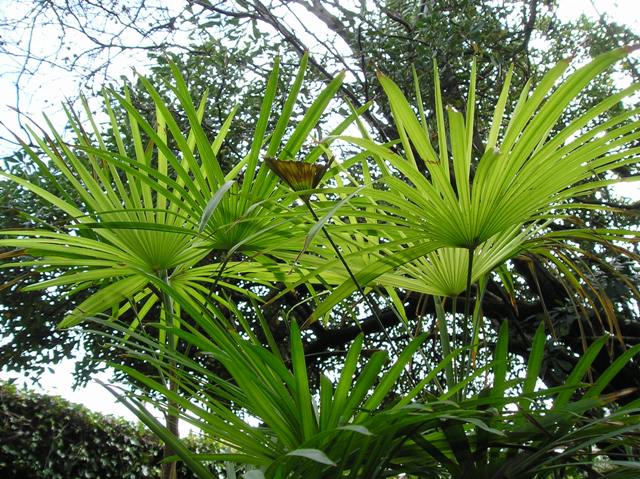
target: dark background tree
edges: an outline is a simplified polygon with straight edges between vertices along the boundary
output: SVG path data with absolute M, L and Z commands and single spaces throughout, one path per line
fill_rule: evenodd
M 170 78 L 166 60 L 171 57 L 185 73 L 195 97 L 209 87 L 210 103 L 204 122 L 214 132 L 235 102 L 244 105 L 223 154 L 232 161 L 237 159 L 237 149 L 259 106 L 263 78 L 277 52 L 287 66 L 294 67 L 303 51 L 311 51 L 309 93 L 344 69 L 350 74 L 340 94 L 356 106 L 381 99 L 364 117 L 377 140 L 385 141 L 395 136 L 376 76 L 378 70 L 388 74 L 408 93 L 413 91 L 412 64 L 418 73 L 424 105 L 433 104 L 433 63 L 439 65 L 445 102 L 463 111 L 469 67 L 473 57 L 478 58 L 478 113 L 491 111 L 506 71 L 514 64 L 514 90 L 562 58 L 573 56 L 578 61 L 619 46 L 638 42 L 638 34 L 601 16 L 596 21 L 583 17 L 572 23 L 557 17 L 556 2 L 539 0 L 491 2 L 476 0 L 369 1 L 347 6 L 338 1 L 294 0 L 216 2 L 205 0 L 188 0 L 170 8 L 151 2 L 132 1 L 112 7 L 77 0 L 69 2 L 36 2 L 26 19 L 15 23 L 5 18 L 4 25 L 33 32 L 47 24 L 61 32 L 56 56 L 41 58 L 26 45 L 4 43 L 0 52 L 22 61 L 17 86 L 38 65 L 48 62 L 78 72 L 85 84 L 95 88 L 110 81 L 113 58 L 144 51 L 155 64 L 148 76 L 157 85 Z M 585 278 L 603 300 L 590 303 L 574 294 L 546 265 L 530 257 L 513 261 L 515 294 L 497 278 L 492 278 L 482 308 L 494 327 L 504 320 L 511 322 L 511 351 L 526 358 L 535 329 L 541 320 L 552 321 L 556 337 L 543 378 L 549 384 L 559 384 L 590 338 L 606 333 L 619 335 L 599 360 L 602 367 L 627 346 L 639 342 L 640 320 L 637 308 L 638 250 L 624 254 L 613 245 L 610 250 L 587 250 L 587 254 L 574 258 L 582 265 Z M 0 330 L 13 341 L 0 347 L 0 362 L 12 369 L 40 373 L 44 364 L 58 361 L 82 341 L 90 356 L 104 357 L 106 353 L 95 340 L 53 329 L 69 306 L 66 297 L 52 293 L 24 295 L 12 281 L 17 271 L 2 269 L 2 315 Z M 307 350 L 323 368 L 331 367 L 336 356 L 360 330 L 351 323 L 349 300 L 335 310 L 331 324 L 314 323 L 308 335 Z M 3 226 L 27 226 L 36 218 L 55 224 L 59 218 L 21 190 L 2 182 Z M 620 210 L 615 214 L 583 214 L 573 220 L 584 226 L 611 225 L 629 226 L 637 223 L 638 203 L 624 201 L 604 190 L 588 201 L 603 201 Z M 618 82 L 639 79 L 637 60 L 632 59 L 591 87 L 590 101 L 575 105 L 567 114 L 574 117 L 617 87 Z M 301 290 L 266 309 L 278 339 L 286 339 L 283 316 L 306 318 L 310 312 Z M 433 303 L 415 294 L 404 297 L 408 316 L 433 327 Z M 406 335 L 384 295 L 378 295 L 383 323 L 399 341 Z M 614 387 L 640 386 L 637 364 L 631 363 L 615 380 Z M 67 56 L 65 32 L 79 35 L 90 47 Z M 363 318 L 361 327 L 384 348 L 384 341 L 375 318 Z M 478 118 L 475 145 L 481 147 L 490 118 Z M 8 167 L 30 173 L 19 153 L 6 160 Z M 86 360 L 79 363 L 78 378 L 86 382 L 95 366 Z M 136 103 L 144 109 L 145 98 L 140 87 L 129 85 Z M 637 174 L 637 166 L 618 172 L 623 176 Z M 127 39 L 133 36 L 139 40 L 133 45 Z

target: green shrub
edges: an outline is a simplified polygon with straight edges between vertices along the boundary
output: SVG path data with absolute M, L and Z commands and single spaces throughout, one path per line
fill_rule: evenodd
M 111 478 L 128 479 L 159 478 L 159 462 L 162 457 L 162 444 L 152 434 L 125 420 L 92 412 L 80 405 L 70 403 L 59 397 L 43 395 L 21 390 L 12 385 L 0 383 L 0 476 L 4 479 L 82 479 L 86 478 L 107 479 Z M 196 477 L 179 463 L 179 478 L 184 479 Z

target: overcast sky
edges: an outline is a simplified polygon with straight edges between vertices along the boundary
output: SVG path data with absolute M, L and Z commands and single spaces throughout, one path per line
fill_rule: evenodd
M 105 413 L 112 413 L 132 417 L 128 410 L 114 401 L 111 395 L 95 382 L 80 390 L 72 391 L 72 379 L 73 361 L 67 360 L 53 367 L 53 372 L 45 374 L 42 379 L 42 389 L 45 393 L 60 395 L 74 402 L 81 403 L 91 409 Z M 57 105 L 67 97 L 73 97 L 77 91 L 77 84 L 72 75 L 64 73 L 58 70 L 54 71 L 44 68 L 38 77 L 31 80 L 28 84 L 32 88 L 28 97 L 23 98 L 23 105 L 29 114 L 33 115 L 43 111 L 54 112 L 54 121 L 61 127 L 64 123 L 63 117 L 55 115 Z M 620 23 L 625 23 L 640 32 L 640 2 L 636 0 L 560 0 L 560 14 L 564 19 L 576 18 L 583 12 L 590 16 L 604 14 Z M 12 128 L 16 128 L 15 113 L 9 108 L 16 103 L 15 90 L 13 83 L 16 78 L 6 74 L 0 76 L 0 119 Z M 6 72 L 15 66 L 6 58 L 0 57 L 0 72 Z M 124 74 L 128 74 L 133 66 L 124 59 L 116 67 Z M 620 191 L 626 195 L 631 195 L 638 191 L 636 184 L 628 184 Z M 0 155 L 9 153 L 14 147 L 0 142 Z M 0 379 L 17 378 L 22 381 L 16 374 L 0 372 Z M 0 9 L 8 8 L 11 0 L 0 0 Z M 109 375 L 102 375 L 100 379 L 107 381 Z M 5 136 L 7 132 L 1 131 L 0 136 Z

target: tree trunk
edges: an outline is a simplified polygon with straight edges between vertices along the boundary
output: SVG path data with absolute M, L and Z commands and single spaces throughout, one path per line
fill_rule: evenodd
M 169 406 L 165 421 L 165 425 L 170 432 L 177 437 L 179 437 L 178 420 L 177 408 L 174 402 L 169 402 Z M 177 479 L 176 461 L 162 463 L 161 475 L 161 479 Z M 163 460 L 175 454 L 173 450 L 169 445 L 165 444 L 163 451 Z
M 174 311 L 171 297 L 164 291 L 162 295 L 164 310 L 164 317 L 167 328 L 166 340 L 170 351 L 175 352 L 175 345 L 173 330 L 173 317 Z M 179 438 L 178 421 L 178 406 L 175 402 L 168 400 L 168 406 L 165 421 L 166 428 L 177 438 Z M 162 463 L 161 479 L 177 479 L 176 461 Z M 178 390 L 178 383 L 175 376 L 176 365 L 174 360 L 169 360 L 170 367 L 169 388 L 175 394 Z M 175 451 L 166 443 L 163 450 L 163 460 L 175 454 Z M 169 285 L 169 280 L 168 271 L 164 270 L 161 275 L 163 282 Z

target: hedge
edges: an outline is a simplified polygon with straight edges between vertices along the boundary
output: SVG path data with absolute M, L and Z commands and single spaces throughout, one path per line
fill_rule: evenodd
M 162 446 L 159 440 L 141 427 L 125 420 L 92 412 L 82 406 L 71 403 L 59 397 L 49 396 L 21 390 L 10 384 L 0 383 L 0 477 L 4 479 L 111 479 L 133 479 L 158 478 L 162 453 Z M 179 463 L 179 479 L 190 479 L 196 477 Z M 201 449 L 198 444 L 194 444 L 194 449 Z

